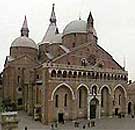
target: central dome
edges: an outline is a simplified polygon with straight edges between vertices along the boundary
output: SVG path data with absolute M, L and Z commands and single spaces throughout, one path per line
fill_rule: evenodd
M 37 49 L 37 46 L 35 42 L 31 39 L 25 36 L 21 36 L 23 37 L 19 37 L 14 40 L 11 45 L 11 47 L 28 47 L 32 48 Z
M 71 21 L 64 29 L 63 32 L 63 36 L 68 34 L 77 33 L 86 33 L 87 32 L 86 29 L 86 25 L 87 25 L 85 21 L 83 20 L 73 20 L 75 21 Z

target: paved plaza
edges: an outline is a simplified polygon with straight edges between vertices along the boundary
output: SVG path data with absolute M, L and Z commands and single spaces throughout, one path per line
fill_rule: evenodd
M 85 126 L 85 130 L 135 130 L 135 118 L 128 117 L 119 119 L 121 118 L 113 117 L 115 118 L 103 118 L 99 120 L 100 119 L 96 120 L 95 119 L 96 125 L 97 126 L 90 128 L 88 128 L 88 122 L 85 120 L 78 120 L 79 123 L 80 121 L 79 127 L 74 127 L 74 122 L 70 121 L 71 122 L 65 122 L 63 126 L 63 124 L 58 124 L 58 125 L 57 129 L 55 126 L 53 130 L 82 130 L 84 129 L 83 127 Z M 19 130 L 24 130 L 26 125 L 28 129 L 29 130 L 52 130 L 51 125 L 50 123 L 48 126 L 42 124 L 38 121 L 34 121 L 31 116 L 27 116 L 25 112 L 19 112 L 19 121 L 20 119 L 19 126 Z
M 119 119 L 120 118 L 115 117 L 113 118 L 103 118 L 99 120 L 99 119 L 94 122 L 96 122 L 96 126 L 92 128 L 88 128 L 87 125 L 87 121 L 85 120 L 81 120 L 79 121 L 80 123 L 78 128 L 75 128 L 74 126 L 74 122 L 65 122 L 63 126 L 63 124 L 58 124 L 58 128 L 54 128 L 54 130 L 83 130 L 83 126 L 86 125 L 85 130 L 90 130 L 88 129 L 95 130 L 134 130 L 135 128 L 135 118 L 128 117 Z M 27 126 L 28 128 L 28 130 L 51 130 L 51 124 L 47 126 L 43 125 L 38 121 L 34 121 L 33 122 L 32 117 L 28 116 L 23 112 L 21 112 L 20 114 L 19 112 L 19 117 L 20 121 L 19 126 L 19 130 L 24 130 L 24 127 Z

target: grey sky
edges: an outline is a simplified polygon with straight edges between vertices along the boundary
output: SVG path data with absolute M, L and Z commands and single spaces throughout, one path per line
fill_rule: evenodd
M 0 41 L 1 45 L 0 52 L 0 70 L 2 71 L 5 59 L 8 54 L 9 56 L 9 49 L 12 42 L 16 37 L 20 36 L 20 29 L 22 25 L 24 19 L 24 15 L 27 15 L 28 24 L 30 31 L 30 37 L 37 43 L 41 41 L 45 33 L 49 23 L 49 18 L 50 16 L 52 3 L 55 3 L 55 8 L 57 19 L 57 24 L 61 32 L 67 24 L 71 21 L 79 18 L 80 15 L 83 20 L 86 20 L 90 11 L 92 11 L 93 16 L 95 21 L 95 27 L 99 38 L 98 43 L 100 45 L 113 56 L 115 60 L 123 66 L 124 57 L 126 57 L 126 68 L 129 72 L 129 77 L 134 80 L 135 78 L 135 62 L 134 58 L 135 54 L 134 47 L 135 49 L 135 14 L 134 16 L 135 9 L 134 4 L 135 6 L 135 0 L 1 0 L 0 3 Z

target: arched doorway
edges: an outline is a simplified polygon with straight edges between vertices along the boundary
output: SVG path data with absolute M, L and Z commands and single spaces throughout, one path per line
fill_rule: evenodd
M 128 104 L 128 113 L 129 115 L 132 114 L 132 103 L 130 101 Z
M 98 115 L 98 113 L 99 109 L 98 111 L 99 107 L 99 101 L 95 98 L 93 98 L 90 102 L 90 119 L 93 119 L 97 117 Z

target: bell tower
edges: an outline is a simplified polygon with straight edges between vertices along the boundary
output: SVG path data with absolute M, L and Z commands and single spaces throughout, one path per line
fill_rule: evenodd
M 91 12 L 91 10 L 87 19 L 87 28 L 86 26 L 87 30 L 87 42 L 88 42 L 92 41 L 97 40 L 97 36 L 96 31 L 94 27 L 94 20 Z

